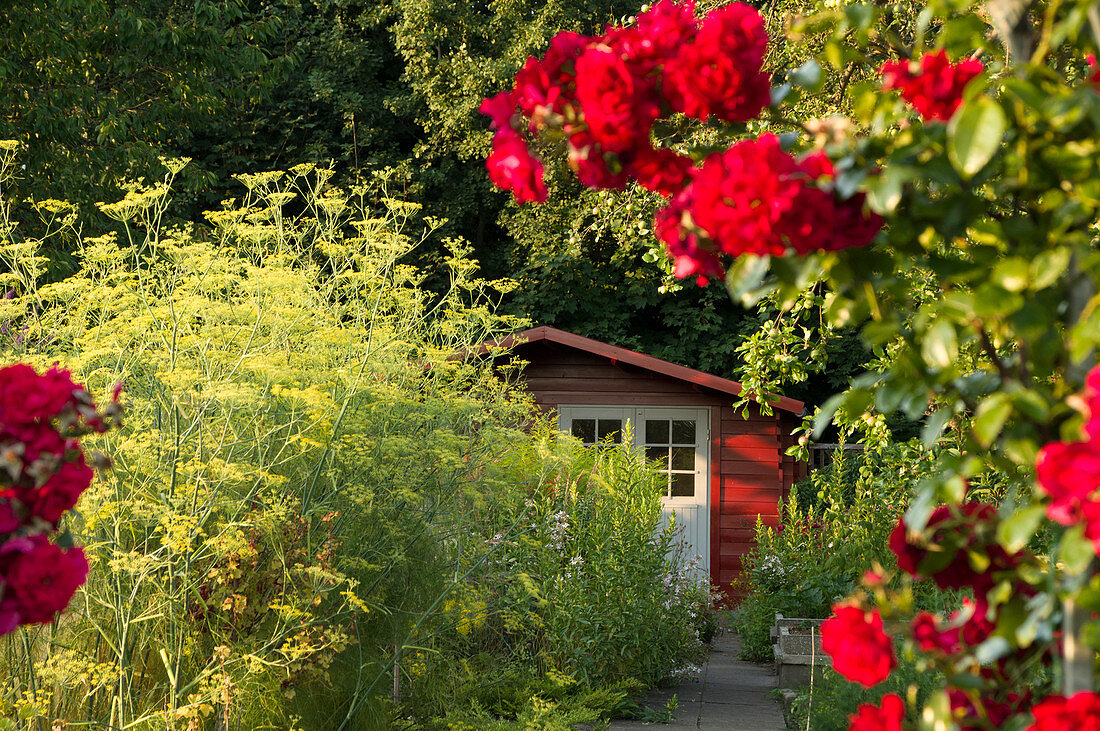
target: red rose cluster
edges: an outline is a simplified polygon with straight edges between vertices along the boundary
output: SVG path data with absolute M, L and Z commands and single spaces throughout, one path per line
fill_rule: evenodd
M 865 214 L 862 195 L 839 202 L 832 191 L 833 168 L 824 154 L 800 161 L 783 151 L 773 134 L 737 143 L 723 153 L 712 154 L 699 166 L 687 155 L 653 145 L 650 132 L 656 120 L 678 113 L 702 121 L 743 122 L 755 118 L 770 102 L 770 81 L 761 69 L 767 42 L 763 18 L 752 6 L 736 1 L 696 19 L 692 0 L 683 3 L 661 0 L 629 27 L 609 27 L 602 36 L 588 37 L 566 32 L 556 36 L 542 59 L 530 58 L 516 75 L 514 88 L 483 101 L 481 108 L 494 130 L 493 150 L 486 162 L 491 180 L 521 203 L 547 199 L 543 166 L 528 147 L 527 136 L 546 130 L 565 135 L 570 165 L 584 186 L 600 189 L 624 187 L 629 180 L 672 199 L 656 216 L 654 229 L 674 260 L 677 277 L 695 276 L 701 284 L 723 272 L 719 256 L 749 253 L 783 255 L 791 248 L 798 253 L 866 245 L 882 225 L 880 218 Z
M 1050 661 L 1049 647 L 1039 643 L 1017 648 L 990 663 L 979 663 L 976 649 L 996 633 L 999 608 L 989 598 L 991 591 L 1016 573 L 1017 568 L 1036 560 L 1027 550 L 1009 554 L 996 541 L 998 512 L 991 504 L 969 502 L 960 505 L 942 506 L 933 511 L 922 534 L 912 536 L 902 516 L 888 540 L 902 570 L 917 578 L 930 577 L 940 588 L 957 590 L 972 586 L 975 598 L 964 600 L 961 609 L 945 617 L 919 611 L 909 625 L 911 639 L 933 667 L 944 669 L 949 676 L 968 676 L 968 681 L 946 689 L 953 721 L 961 731 L 993 728 L 1028 710 L 1034 699 L 1029 692 L 1020 692 L 1013 684 L 1021 667 Z M 867 572 L 862 583 L 879 608 L 866 607 L 866 595 L 833 607 L 834 616 L 822 624 L 822 648 L 833 659 L 833 668 L 847 679 L 869 687 L 886 679 L 896 665 L 892 642 L 885 632 L 879 609 L 895 606 L 897 597 L 888 590 L 886 577 L 878 570 Z M 881 707 L 864 705 L 850 718 L 852 730 L 901 729 L 905 704 L 886 696 Z M 1034 588 L 1016 581 L 1010 586 L 1013 596 L 1034 596 Z
M 978 603 L 966 598 L 963 603 L 963 608 L 951 614 L 945 622 L 929 612 L 923 611 L 918 613 L 911 622 L 913 637 L 919 647 L 926 653 L 946 656 L 955 655 L 967 648 L 977 646 L 991 635 L 996 626 L 987 618 L 988 611 L 985 602 Z
M 990 527 L 997 516 L 996 508 L 988 503 L 970 502 L 957 506 L 940 506 L 931 513 L 920 543 L 912 542 L 902 515 L 889 538 L 889 547 L 897 557 L 899 567 L 915 578 L 929 577 L 942 589 L 960 589 L 972 587 L 977 598 L 982 603 L 987 592 L 996 585 L 999 572 L 1014 571 L 1026 557 L 1022 551 L 1010 555 L 997 543 L 991 531 L 978 529 L 983 526 Z M 971 561 L 971 555 L 982 557 L 979 561 Z
M 968 59 L 952 64 L 943 50 L 922 55 L 920 62 L 910 61 L 889 61 L 879 69 L 883 80 L 883 88 L 887 90 L 900 89 L 902 98 L 918 110 L 923 117 L 930 120 L 948 121 L 961 104 L 963 91 L 967 83 L 980 74 L 985 66 L 976 59 Z
M 832 659 L 834 669 L 848 679 L 870 687 L 886 679 L 897 664 L 892 641 L 884 632 L 882 618 L 877 610 L 865 611 L 862 607 L 851 605 L 835 605 L 833 609 L 833 616 L 821 625 L 822 648 Z
M 822 153 L 815 153 L 799 160 L 782 150 L 778 137 L 765 133 L 757 139 L 739 141 L 724 152 L 710 155 L 699 169 L 691 169 L 691 184 L 678 193 L 667 207 L 657 212 L 653 229 L 674 261 L 676 277 L 696 276 L 700 281 L 722 275 L 721 254 L 784 255 L 789 248 L 802 255 L 817 251 L 834 251 L 868 244 L 882 225 L 881 217 L 865 212 L 863 193 L 841 202 L 828 188 L 835 174 L 831 161 Z
M 1083 431 L 1086 440 L 1077 442 L 1054 442 L 1043 447 L 1037 458 L 1036 470 L 1039 487 L 1052 499 L 1046 510 L 1048 518 L 1065 526 L 1081 523 L 1085 526 L 1085 535 L 1092 543 L 1095 551 L 1100 555 L 1100 368 L 1095 368 L 1087 376 L 1083 399 L 1087 418 Z
M 100 411 L 84 388 L 74 383 L 68 371 L 54 367 L 41 376 L 29 365 L 17 364 L 0 369 L 0 635 L 10 632 L 20 624 L 48 622 L 67 605 L 75 591 L 84 581 L 89 568 L 81 548 L 62 549 L 49 541 L 63 514 L 74 506 L 94 475 L 80 447 L 79 436 L 102 431 L 120 422 L 119 388 L 111 404 Z
M 495 136 L 487 167 L 494 184 L 513 193 L 519 203 L 546 199 L 542 165 L 530 152 L 523 134 L 548 129 L 563 132 L 568 142 L 570 164 L 584 184 L 596 188 L 622 188 L 630 177 L 648 188 L 670 194 L 680 189 L 693 160 L 667 149 L 654 149 L 649 138 L 654 121 L 675 111 L 705 121 L 712 117 L 728 122 L 752 120 L 769 103 L 770 83 L 761 68 L 767 41 L 763 19 L 754 8 L 738 1 L 708 14 L 702 22 L 696 21 L 693 1 L 678 4 L 662 0 L 628 27 L 609 27 L 602 36 L 588 37 L 573 33 L 558 33 L 542 59 L 531 57 L 516 75 L 514 88 L 483 101 L 480 111 L 490 117 Z
M 953 718 L 958 731 L 985 731 L 991 728 L 998 728 L 1021 713 L 1028 711 L 1031 700 L 1030 691 L 1023 694 L 1010 691 L 1003 694 L 1008 700 L 998 700 L 978 690 L 950 687 L 947 693 Z M 1015 682 L 1010 678 L 991 670 L 987 670 L 979 676 L 1003 687 Z
M 1012 673 L 1008 669 L 1005 659 L 992 666 L 977 668 L 974 688 L 948 688 L 949 703 L 960 731 L 988 728 L 980 719 L 988 719 L 994 726 L 998 726 L 1027 708 L 1031 701 L 1030 693 L 1010 690 Z M 961 609 L 953 613 L 945 620 L 928 612 L 919 612 L 911 622 L 912 638 L 923 652 L 946 663 L 953 663 L 960 655 L 971 653 L 995 631 L 996 625 L 990 618 L 989 605 L 983 600 L 976 601 L 965 599 Z

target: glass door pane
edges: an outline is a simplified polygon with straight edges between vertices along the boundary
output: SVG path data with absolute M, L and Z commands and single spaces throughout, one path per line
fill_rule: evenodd
M 694 497 L 696 493 L 697 455 L 697 423 L 695 419 L 665 419 L 644 417 L 644 447 L 647 458 L 656 463 L 657 469 L 668 476 L 665 497 Z
M 625 425 L 630 416 L 630 411 L 622 408 L 608 407 L 561 407 L 559 411 L 559 426 L 586 445 L 613 444 L 622 444 L 626 432 Z

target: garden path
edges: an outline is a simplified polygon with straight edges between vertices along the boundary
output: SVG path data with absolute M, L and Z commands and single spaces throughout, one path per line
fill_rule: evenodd
M 675 693 L 679 705 L 668 725 L 638 721 L 614 721 L 608 731 L 624 731 L 643 728 L 697 729 L 701 731 L 776 731 L 785 729 L 782 707 L 770 692 L 778 686 L 774 666 L 743 661 L 737 657 L 741 642 L 736 633 L 726 630 L 713 644 L 699 681 L 689 682 L 673 687 L 653 690 L 643 704 L 657 712 L 663 710 L 668 699 Z

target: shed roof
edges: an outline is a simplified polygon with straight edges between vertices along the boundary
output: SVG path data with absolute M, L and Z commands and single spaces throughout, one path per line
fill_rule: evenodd
M 544 341 L 560 344 L 610 359 L 613 363 L 620 362 L 658 373 L 716 391 L 736 396 L 743 391 L 742 385 L 738 382 L 589 338 L 548 326 L 540 326 L 497 339 L 485 341 L 470 354 L 486 355 L 497 349 L 511 349 L 519 345 Z M 798 415 L 802 413 L 804 406 L 803 402 L 774 394 L 768 394 L 773 407 Z

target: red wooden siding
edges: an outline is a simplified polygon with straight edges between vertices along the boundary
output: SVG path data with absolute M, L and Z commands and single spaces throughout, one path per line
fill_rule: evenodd
M 720 581 L 720 573 L 718 565 L 718 560 L 721 553 L 721 513 L 717 506 L 720 501 L 722 476 L 720 459 L 716 458 L 720 451 L 724 436 L 722 429 L 721 406 L 711 409 L 711 429 L 709 499 L 710 523 L 710 579 L 712 584 L 721 590 L 725 589 L 728 595 L 728 585 L 723 587 Z
M 786 412 L 776 411 L 777 421 L 779 426 L 780 442 L 780 449 L 782 457 L 783 473 L 783 499 L 786 500 L 793 484 L 806 476 L 808 467 L 805 462 L 797 461 L 794 457 L 784 454 L 786 450 L 797 443 L 798 435 L 791 433 L 801 425 L 802 420 Z
M 778 503 L 782 496 L 783 478 L 776 416 L 763 416 L 757 408 L 752 408 L 746 419 L 727 404 L 721 408 L 720 481 L 717 506 L 719 533 L 718 550 L 712 554 L 712 578 L 719 587 L 728 591 L 741 574 L 743 556 L 753 548 L 754 530 L 759 515 L 768 525 L 777 523 Z
M 797 415 L 778 409 L 767 417 L 753 406 L 747 418 L 731 407 L 734 395 L 706 387 L 700 380 L 688 381 L 638 364 L 614 358 L 613 345 L 591 352 L 557 341 L 545 339 L 515 345 L 515 354 L 528 363 L 523 370 L 523 382 L 541 408 L 550 410 L 562 405 L 657 406 L 711 407 L 710 482 L 710 562 L 712 582 L 727 592 L 739 576 L 744 555 L 752 549 L 758 515 L 769 525 L 777 525 L 779 504 L 795 480 L 803 475 L 804 466 L 781 454 L 794 440 L 788 434 L 798 422 Z M 798 404 L 786 398 L 783 405 Z

